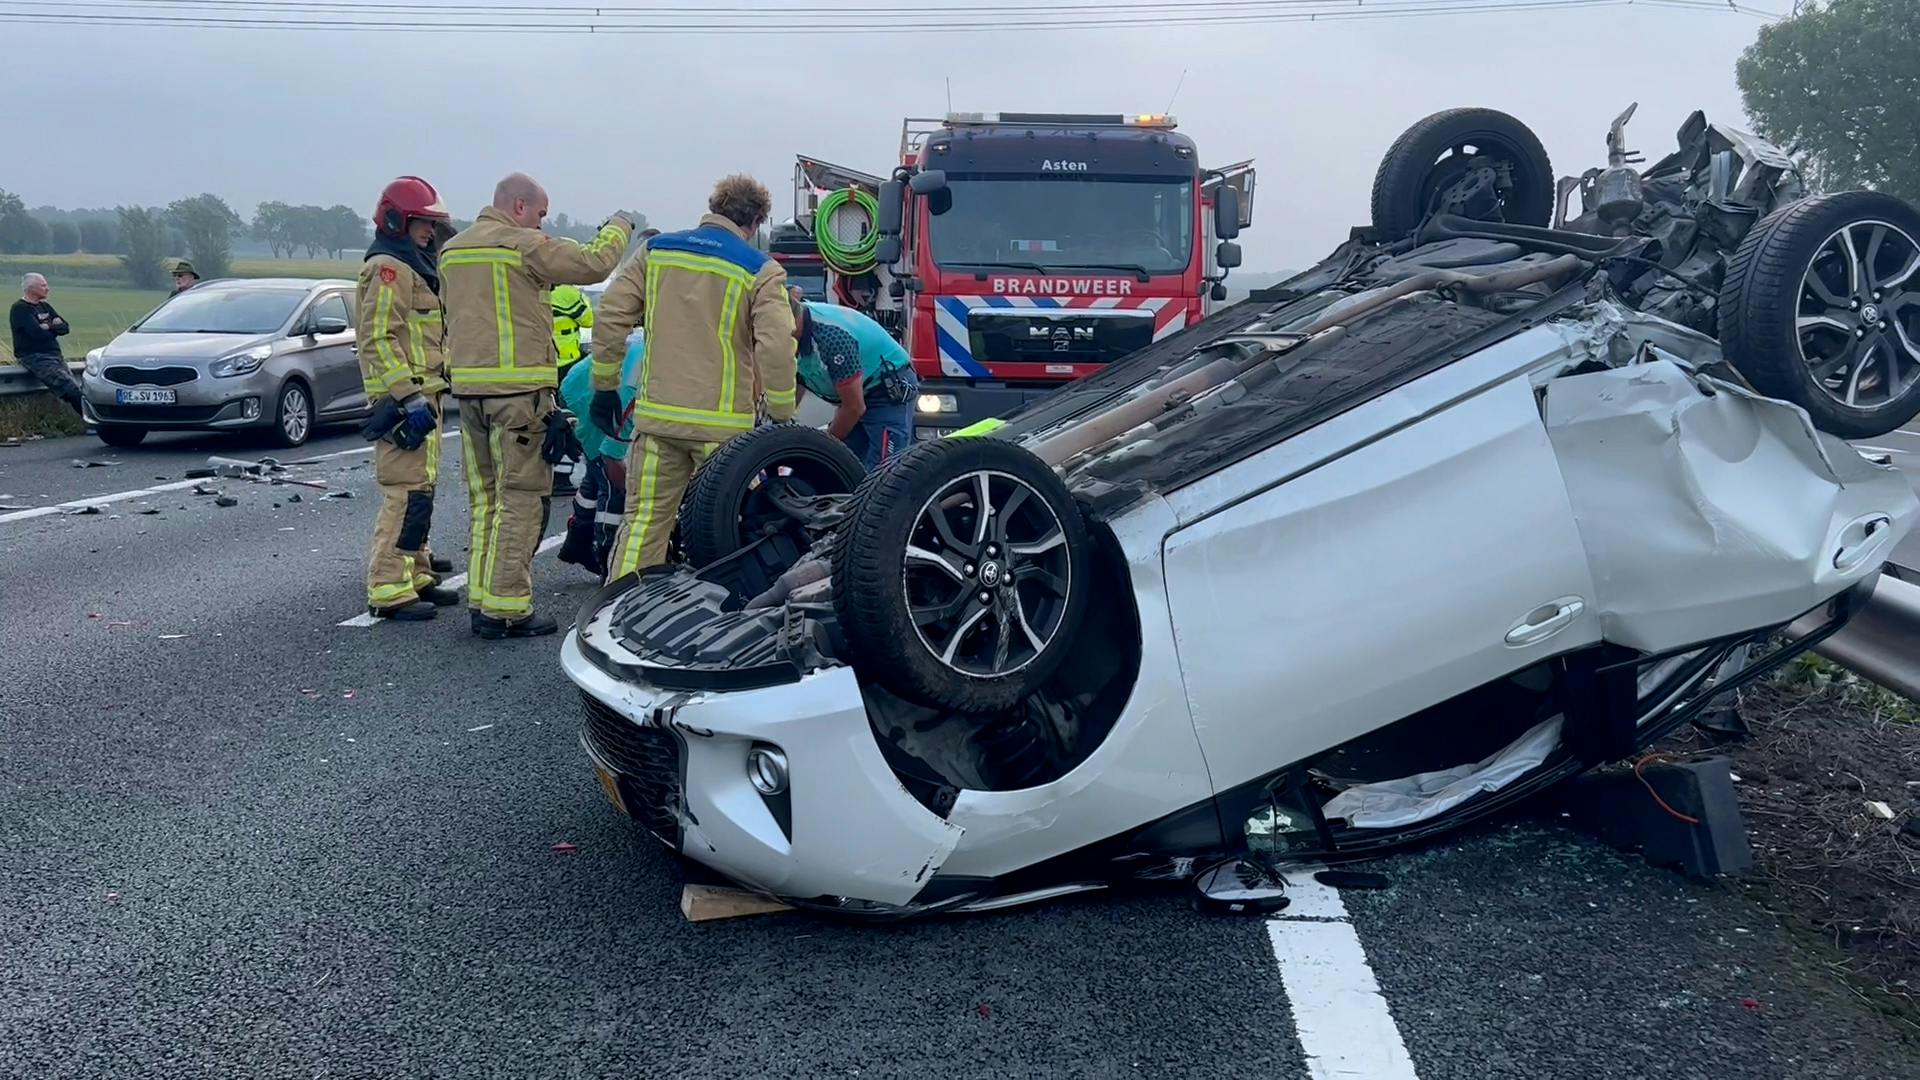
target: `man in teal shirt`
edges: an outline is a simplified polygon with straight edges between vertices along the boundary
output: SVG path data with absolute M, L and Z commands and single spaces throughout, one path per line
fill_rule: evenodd
M 644 356 L 644 334 L 635 331 L 629 338 L 619 387 L 622 430 L 611 434 L 599 431 L 590 418 L 590 404 L 593 396 L 591 364 L 573 363 L 561 384 L 560 397 L 571 415 L 575 435 L 581 445 L 587 471 L 574 496 L 574 505 L 558 558 L 604 576 L 606 559 L 624 512 L 625 460 L 632 434 L 630 415 L 637 384 L 632 375 Z M 615 342 L 606 342 L 605 348 L 615 348 Z
M 914 408 L 919 385 L 906 350 L 877 322 L 853 309 L 830 303 L 804 300 L 800 289 L 790 289 L 794 313 L 799 388 L 837 406 L 828 433 L 845 442 L 870 472 L 909 447 L 914 440 Z

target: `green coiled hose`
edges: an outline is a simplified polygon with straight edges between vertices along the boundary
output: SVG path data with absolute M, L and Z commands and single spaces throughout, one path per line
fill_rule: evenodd
M 835 189 L 822 198 L 816 210 L 815 227 L 817 246 L 822 258 L 836 271 L 850 276 L 868 273 L 876 264 L 878 229 L 871 227 L 878 220 L 878 204 L 873 196 L 857 188 Z M 831 226 L 834 214 L 851 200 L 865 212 L 870 226 L 860 241 L 845 245 L 833 236 Z

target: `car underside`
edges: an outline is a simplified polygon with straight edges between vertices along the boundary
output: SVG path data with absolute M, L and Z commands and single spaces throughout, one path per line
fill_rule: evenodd
M 1608 136 L 1609 167 L 1556 182 L 1533 134 L 1504 113 L 1453 109 L 1416 124 L 1385 156 L 1374 189 L 1373 220 L 1314 268 L 1030 405 L 991 430 L 923 443 L 868 478 L 822 432 L 776 425 L 735 438 L 702 469 L 682 506 L 674 562 L 612 583 L 585 604 L 562 658 L 587 703 L 583 745 L 614 804 L 685 856 L 788 903 L 862 915 L 978 910 L 1137 880 L 1186 880 L 1225 860 L 1327 861 L 1363 856 L 1457 827 L 1595 765 L 1628 757 L 1846 623 L 1920 508 L 1902 475 L 1843 441 L 1896 428 L 1920 410 L 1919 214 L 1872 192 L 1809 197 L 1789 158 L 1752 137 L 1690 117 L 1676 154 L 1636 172 L 1621 116 Z

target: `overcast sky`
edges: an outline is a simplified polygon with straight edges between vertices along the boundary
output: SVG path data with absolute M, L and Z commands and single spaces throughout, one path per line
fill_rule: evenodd
M 1673 132 L 1691 109 L 1744 127 L 1732 67 L 1762 23 L 1746 15 L 1639 7 L 1360 21 L 1058 32 L 781 37 L 468 35 L 4 26 L 4 63 L 18 98 L 0 181 L 32 205 L 157 204 L 206 190 L 222 195 L 246 217 L 263 198 L 367 208 L 385 181 L 412 172 L 435 182 L 459 216 L 472 216 L 506 170 L 526 169 L 548 186 L 555 210 L 593 218 L 630 206 L 664 227 L 691 225 L 714 177 L 739 169 L 759 175 L 774 192 L 777 219 L 791 213 L 791 164 L 797 151 L 880 173 L 894 160 L 902 116 L 944 113 L 948 77 L 956 110 L 1157 112 L 1188 69 L 1173 110 L 1209 165 L 1253 157 L 1261 167 L 1253 229 L 1242 237 L 1248 270 L 1290 269 L 1314 261 L 1366 217 L 1369 185 L 1381 151 L 1413 120 L 1443 108 L 1475 104 L 1508 110 L 1535 127 L 1561 174 L 1604 163 L 1605 126 L 1633 98 L 1642 103 L 1629 135 L 1651 161 L 1671 149 Z

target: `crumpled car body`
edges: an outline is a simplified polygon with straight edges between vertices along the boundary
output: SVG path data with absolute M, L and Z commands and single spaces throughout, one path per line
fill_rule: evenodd
M 1597 764 L 1627 757 L 1845 623 L 1920 510 L 1902 474 L 1814 427 L 1804 409 L 1748 389 L 1709 334 L 1634 308 L 1587 260 L 1458 235 L 1398 246 L 1356 238 L 1317 268 L 1033 405 L 984 438 L 1009 440 L 1049 463 L 1065 483 L 1092 539 L 1091 608 L 1057 670 L 1013 708 L 974 714 L 904 698 L 836 626 L 835 591 L 869 587 L 827 573 L 845 506 L 824 500 L 817 547 L 774 590 L 748 597 L 718 568 L 668 567 L 613 584 L 589 601 L 563 647 L 563 666 L 586 700 L 583 748 L 613 802 L 683 856 L 794 905 L 861 915 L 980 910 L 1133 880 L 1185 879 L 1208 860 L 1250 850 L 1316 862 L 1364 856 L 1459 826 Z

